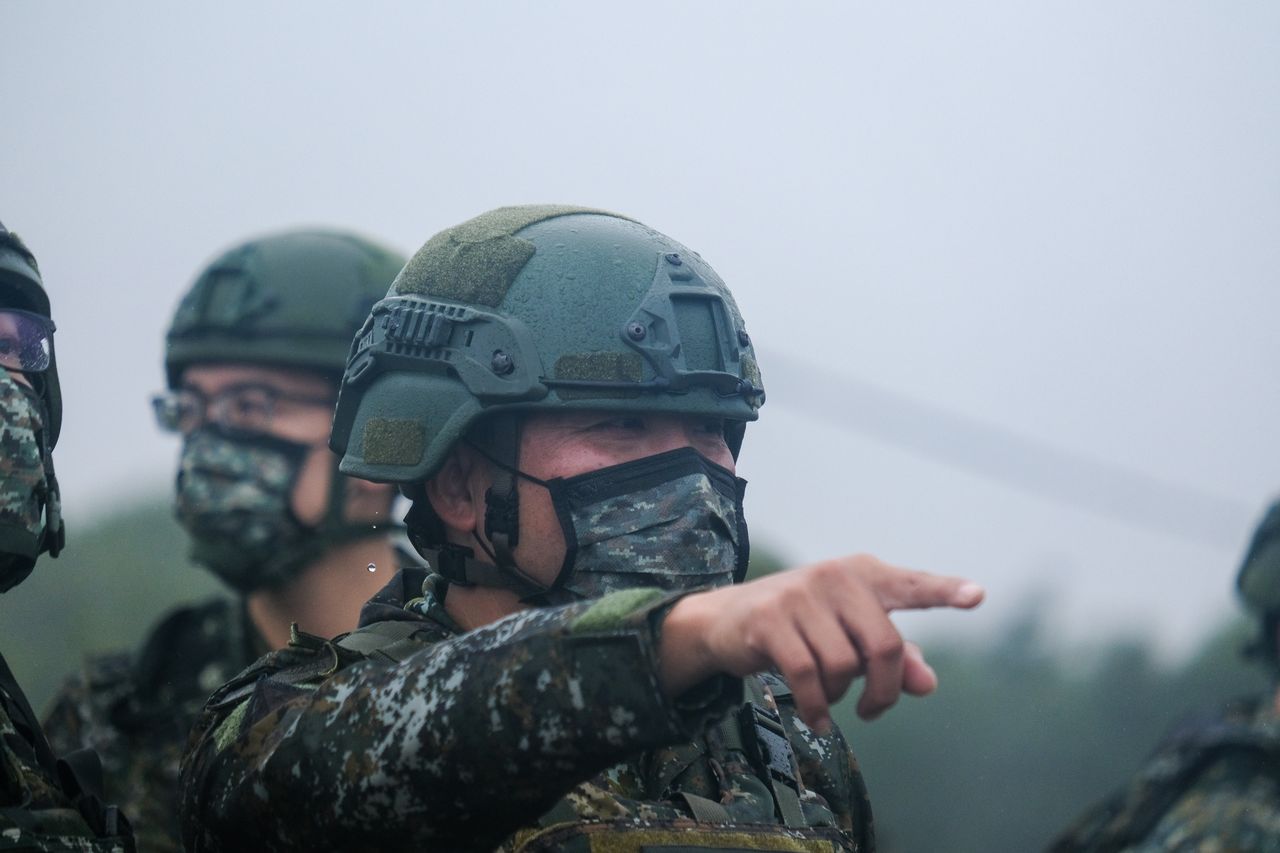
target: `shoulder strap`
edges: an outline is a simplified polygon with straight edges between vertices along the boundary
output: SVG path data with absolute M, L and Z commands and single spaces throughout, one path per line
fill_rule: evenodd
M 424 624 L 418 621 L 397 620 L 372 623 L 344 636 L 335 642 L 339 646 L 368 658 L 379 657 L 394 662 L 401 662 L 414 652 L 422 648 L 424 644 L 410 640 L 413 636 L 424 628 Z
M 799 799 L 802 783 L 796 758 L 769 687 L 759 677 L 751 676 L 746 679 L 751 699 L 741 710 L 742 729 L 755 734 L 755 762 L 773 792 L 780 816 L 788 828 L 803 827 L 807 825 Z
M 715 726 L 715 736 L 709 740 L 721 749 L 742 754 L 755 775 L 767 785 L 774 801 L 777 815 L 788 829 L 809 826 L 799 799 L 803 787 L 793 749 L 769 688 L 757 676 L 748 676 L 745 680 L 749 698 L 740 708 Z M 695 810 L 693 815 L 702 821 Z

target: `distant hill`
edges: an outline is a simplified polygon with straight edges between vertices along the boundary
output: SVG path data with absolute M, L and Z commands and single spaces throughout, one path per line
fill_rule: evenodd
M 43 555 L 31 577 L 18 587 L 0 597 L 0 647 L 34 706 L 41 709 L 63 677 L 77 667 L 85 653 L 136 647 L 151 624 L 174 604 L 219 594 L 221 586 L 212 576 L 188 563 L 186 536 L 172 516 L 170 497 L 158 497 L 125 507 L 84 528 L 68 522 L 68 548 L 55 560 Z

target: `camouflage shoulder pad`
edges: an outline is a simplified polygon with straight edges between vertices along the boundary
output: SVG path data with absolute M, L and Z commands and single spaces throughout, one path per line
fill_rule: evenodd
M 296 685 L 328 676 L 354 661 L 342 661 L 333 642 L 295 630 L 290 645 L 263 656 L 214 692 L 209 699 L 206 708 L 216 711 L 225 710 L 241 702 L 251 694 L 260 680 L 271 677 L 276 683 Z

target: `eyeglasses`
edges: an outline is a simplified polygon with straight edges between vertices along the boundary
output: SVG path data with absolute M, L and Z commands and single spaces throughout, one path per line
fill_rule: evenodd
M 51 365 L 51 339 L 56 327 L 51 320 L 43 316 L 19 309 L 0 309 L 0 367 L 21 372 L 42 372 Z
M 208 421 L 229 429 L 251 432 L 269 432 L 280 405 L 321 406 L 332 409 L 336 401 L 334 397 L 320 397 L 290 394 L 267 385 L 252 383 L 230 386 L 209 397 L 193 387 L 156 394 L 151 401 L 157 422 L 163 430 L 187 435 Z

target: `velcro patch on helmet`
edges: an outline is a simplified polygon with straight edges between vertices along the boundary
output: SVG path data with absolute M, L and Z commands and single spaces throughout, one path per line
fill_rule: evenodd
M 364 427 L 362 439 L 362 453 L 365 463 L 376 465 L 415 466 L 420 462 L 425 451 L 425 431 L 423 422 L 410 419 L 371 418 Z
M 571 214 L 598 214 L 628 219 L 606 211 L 569 205 L 531 205 L 498 208 L 436 234 L 412 257 L 393 285 L 396 295 L 418 294 L 470 304 L 496 307 L 501 303 L 511 285 L 535 252 L 533 243 L 514 236 L 517 232 L 540 221 Z
M 643 378 L 643 360 L 637 353 L 591 352 L 587 353 L 573 353 L 562 355 L 554 364 L 554 378 L 561 380 L 579 380 L 609 382 L 629 382 L 640 383 Z M 640 395 L 639 389 L 633 391 L 557 388 L 560 399 L 577 399 L 602 396 L 617 397 L 632 397 Z
M 762 388 L 762 379 L 758 364 L 755 358 L 749 354 L 743 354 L 741 357 L 741 368 L 742 378 L 757 388 Z

